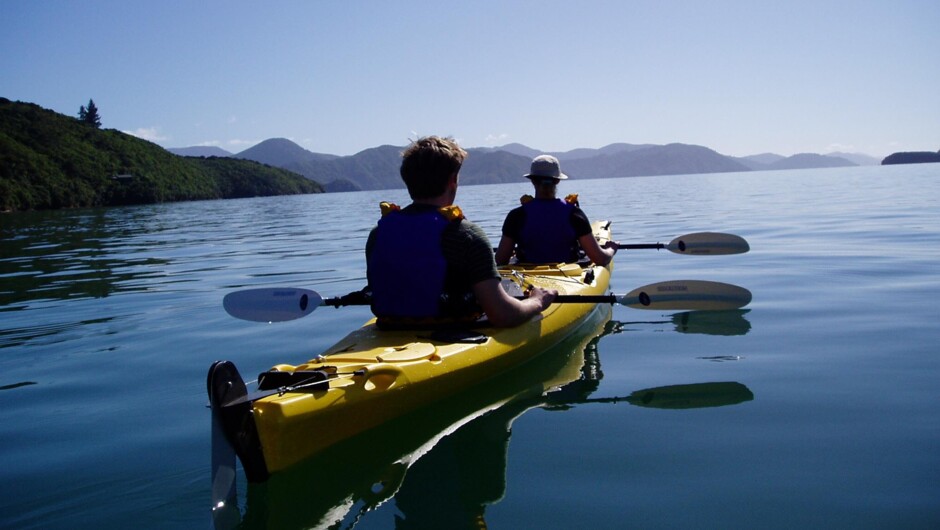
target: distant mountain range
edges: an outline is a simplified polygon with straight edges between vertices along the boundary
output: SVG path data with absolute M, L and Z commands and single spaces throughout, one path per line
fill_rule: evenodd
M 549 152 L 561 161 L 563 171 L 573 178 L 614 178 L 618 177 L 820 168 L 866 165 L 878 165 L 880 161 L 867 155 L 848 153 L 834 153 L 827 155 L 807 153 L 786 157 L 770 153 L 741 157 L 726 156 L 702 146 L 675 143 L 664 145 L 615 143 L 598 149 L 581 148 L 563 152 Z M 170 152 L 184 156 L 213 157 L 228 157 L 251 160 L 297 173 L 323 184 L 327 191 L 399 189 L 404 187 L 399 175 L 400 154 L 404 147 L 386 145 L 367 149 L 349 157 L 311 152 L 285 138 L 268 139 L 236 155 L 216 147 L 169 148 Z M 523 174 L 527 173 L 532 158 L 544 152 L 518 143 L 512 143 L 500 147 L 468 148 L 470 154 L 461 170 L 461 181 L 464 185 L 520 182 Z

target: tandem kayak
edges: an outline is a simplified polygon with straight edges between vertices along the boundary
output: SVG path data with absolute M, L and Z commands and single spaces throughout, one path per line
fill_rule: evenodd
M 612 312 L 610 304 L 599 304 L 574 334 L 559 343 L 551 345 L 535 360 L 385 423 L 331 447 L 269 478 L 265 483 L 249 484 L 241 520 L 245 528 L 352 528 L 368 512 L 393 499 L 402 518 L 406 519 L 409 527 L 480 528 L 485 508 L 505 495 L 512 422 L 535 407 L 559 410 L 574 405 L 599 387 L 601 378 L 597 341 L 606 332 Z M 423 480 L 430 468 L 437 480 Z
M 258 376 L 258 389 L 250 394 L 244 381 L 231 361 L 216 361 L 209 370 L 208 389 L 214 422 L 235 449 L 249 482 L 261 482 L 336 444 L 403 415 L 468 389 L 532 360 L 548 348 L 574 335 L 599 309 L 594 301 L 583 303 L 557 303 L 522 325 L 510 328 L 493 328 L 484 323 L 468 329 L 432 329 L 378 330 L 374 318 L 311 360 L 298 365 L 279 364 Z M 513 265 L 499 268 L 505 282 L 557 290 L 562 295 L 604 295 L 608 289 L 612 263 L 602 267 L 588 262 L 537 266 Z M 594 237 L 602 244 L 611 239 L 610 222 L 594 222 Z

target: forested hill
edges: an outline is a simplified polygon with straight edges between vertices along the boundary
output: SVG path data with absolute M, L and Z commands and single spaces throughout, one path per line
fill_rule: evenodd
M 890 155 L 883 159 L 882 165 L 907 164 L 922 163 L 935 163 L 940 162 L 940 151 L 936 152 L 898 152 Z
M 30 103 L 14 102 L 0 97 L 0 211 L 155 203 L 173 201 L 230 198 L 323 192 L 318 183 L 286 170 L 267 166 L 253 161 L 230 158 L 194 158 L 177 156 L 155 144 L 115 130 L 102 130 L 71 117 L 59 114 Z

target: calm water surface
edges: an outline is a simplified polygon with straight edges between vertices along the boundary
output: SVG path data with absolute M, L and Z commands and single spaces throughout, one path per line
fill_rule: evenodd
M 940 164 L 920 165 L 564 182 L 561 192 L 577 192 L 589 217 L 610 219 L 620 242 L 663 242 L 695 230 L 732 232 L 749 240 L 752 251 L 736 256 L 695 257 L 648 250 L 619 252 L 611 288 L 616 292 L 671 278 L 723 281 L 750 288 L 755 300 L 743 311 L 715 314 L 640 311 L 623 307 L 599 311 L 580 335 L 552 349 L 531 366 L 371 433 L 258 487 L 239 479 L 239 519 L 244 528 L 459 528 L 484 521 L 491 528 L 936 528 L 940 526 L 940 329 Z M 364 286 L 362 250 L 381 200 L 408 203 L 403 190 L 207 202 L 0 216 L 0 528 L 205 528 L 209 523 L 210 426 L 205 387 L 206 370 L 214 359 L 232 359 L 248 377 L 277 363 L 306 361 L 369 318 L 367 307 L 323 308 L 305 319 L 270 326 L 228 318 L 220 305 L 224 293 L 251 286 L 304 286 L 332 297 Z M 461 188 L 457 203 L 496 240 L 503 216 L 530 187 L 523 184 Z

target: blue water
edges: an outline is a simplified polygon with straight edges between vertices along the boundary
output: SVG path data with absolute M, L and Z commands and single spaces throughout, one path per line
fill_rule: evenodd
M 699 231 L 731 232 L 749 240 L 751 252 L 732 256 L 682 256 L 654 249 L 619 252 L 611 286 L 616 293 L 671 278 L 722 281 L 749 288 L 755 297 L 745 310 L 713 316 L 615 307 L 572 340 L 548 351 L 539 363 L 357 440 L 263 486 L 248 486 L 240 476 L 237 518 L 245 528 L 419 528 L 426 522 L 453 529 L 483 519 L 490 528 L 940 528 L 940 324 L 940 164 L 925 165 L 566 181 L 561 192 L 577 192 L 591 219 L 612 219 L 615 238 L 624 243 L 667 242 L 677 235 Z M 332 297 L 363 286 L 362 246 L 378 214 L 377 201 L 409 202 L 403 190 L 1 215 L 0 223 L 0 528 L 204 528 L 209 525 L 210 427 L 204 376 L 212 360 L 232 359 L 247 378 L 280 362 L 297 363 L 315 355 L 369 318 L 367 307 L 323 308 L 302 320 L 268 325 L 234 320 L 221 309 L 222 295 L 249 286 L 304 286 Z M 496 241 L 503 216 L 530 186 L 521 184 L 462 187 L 456 203 Z M 705 394 L 663 404 L 626 400 L 634 391 L 703 388 L 699 383 L 723 383 Z M 562 390 L 542 394 L 546 381 Z

